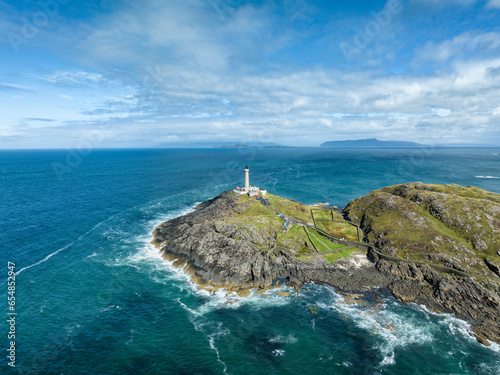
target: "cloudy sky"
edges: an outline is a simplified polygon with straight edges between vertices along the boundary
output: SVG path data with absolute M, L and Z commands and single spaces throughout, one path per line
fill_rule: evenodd
M 324 141 L 369 138 L 385 140 L 410 140 L 425 143 L 475 143 L 500 144 L 500 0 L 315 0 L 246 1 L 242 0 L 23 0 L 0 1 L 0 148 L 68 148 L 85 141 L 96 147 L 162 147 L 197 142 L 273 142 L 291 145 L 318 145 Z

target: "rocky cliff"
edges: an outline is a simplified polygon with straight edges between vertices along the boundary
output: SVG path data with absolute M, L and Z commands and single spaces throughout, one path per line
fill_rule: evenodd
M 286 199 L 269 195 L 270 206 L 265 206 L 258 200 L 228 191 L 198 206 L 192 213 L 167 221 L 155 229 L 153 242 L 167 258 L 174 259 L 192 273 L 197 283 L 209 288 L 223 288 L 245 294 L 250 288 L 263 289 L 282 281 L 297 288 L 312 281 L 330 284 L 344 292 L 352 292 L 375 287 L 388 287 L 395 297 L 403 301 L 424 304 L 434 311 L 451 313 L 469 322 L 478 339 L 487 345 L 489 340 L 500 342 L 500 289 L 495 271 L 499 258 L 496 247 L 500 243 L 498 215 L 500 211 L 500 196 L 473 188 L 417 184 L 405 184 L 382 189 L 352 202 L 346 207 L 344 214 L 347 219 L 360 225 L 364 233 L 364 241 L 374 245 L 374 251 L 362 252 L 352 248 L 342 251 L 318 252 L 305 228 L 312 226 L 311 207 Z M 432 265 L 441 265 L 466 272 L 469 276 L 463 277 L 437 271 Z M 277 214 L 286 215 L 295 222 L 290 230 L 282 230 L 283 220 Z M 400 258 L 402 262 L 388 260 L 389 256 Z M 332 258 L 333 253 L 344 255 Z
M 487 276 L 500 276 L 495 266 L 500 258 L 500 195 L 492 193 L 473 187 L 463 187 L 456 185 L 436 185 L 417 183 L 408 183 L 384 188 L 350 202 L 345 209 L 346 218 L 360 225 L 365 235 L 364 240 L 378 247 L 382 253 L 403 258 L 433 262 L 478 275 Z
M 437 311 L 450 313 L 469 322 L 479 341 L 487 343 L 486 338 L 500 343 L 500 293 L 498 265 L 500 260 L 500 196 L 474 187 L 463 187 L 456 185 L 436 185 L 416 183 L 386 187 L 350 202 L 343 213 L 347 219 L 359 224 L 364 233 L 364 241 L 373 244 L 381 254 L 408 260 L 404 262 L 389 262 L 374 254 L 372 259 L 380 273 L 396 277 L 387 285 L 394 296 L 405 302 L 421 303 Z M 468 273 L 469 277 L 453 276 L 437 272 L 427 264 L 445 266 Z

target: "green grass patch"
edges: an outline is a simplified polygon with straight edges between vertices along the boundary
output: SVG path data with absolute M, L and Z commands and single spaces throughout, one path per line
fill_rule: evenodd
M 350 257 L 352 252 L 357 251 L 361 251 L 360 249 L 356 248 L 349 248 L 349 249 L 334 251 L 336 252 L 328 253 L 323 255 L 328 262 L 333 263 L 343 258 L 345 258 Z
M 347 239 L 353 241 L 359 241 L 356 226 L 346 222 L 321 221 L 316 221 L 316 226 L 320 229 L 334 236 Z
M 307 234 L 304 228 L 295 224 L 286 232 L 278 231 L 278 236 L 277 245 L 287 248 L 292 249 L 299 253 L 309 254 L 309 249 L 306 243 L 309 242 Z
M 271 225 L 275 230 L 279 230 L 282 224 L 282 219 L 278 217 L 275 213 L 265 207 L 257 200 L 253 197 L 249 197 L 246 195 L 238 195 L 238 208 L 235 215 L 225 219 L 226 222 L 242 224 L 252 224 L 259 228 L 263 226 L 267 226 Z
M 295 234 L 300 233 L 302 235 L 304 232 L 304 228 L 296 224 L 292 224 L 291 228 L 289 229 L 287 233 L 292 235 Z
M 323 252 L 340 249 L 346 247 L 345 245 L 333 243 L 316 232 L 314 231 L 309 231 L 310 238 L 316 248 L 319 252 Z
M 283 233 L 284 237 L 287 238 L 291 238 L 302 241 L 303 242 L 307 240 L 307 233 L 306 233 L 304 228 L 296 224 L 292 224 L 292 226 L 288 231 Z
M 332 211 L 328 209 L 319 209 L 317 208 L 312 210 L 313 215 L 315 220 L 332 220 Z
M 273 207 L 277 212 L 286 216 L 291 216 L 299 219 L 303 221 L 308 223 L 313 221 L 310 212 L 310 208 L 313 206 L 307 206 L 297 202 L 284 198 L 273 195 L 268 193 L 265 197 L 269 200 Z
M 296 254 L 295 257 L 296 258 L 303 261 L 308 262 L 312 260 L 312 257 L 308 255 Z

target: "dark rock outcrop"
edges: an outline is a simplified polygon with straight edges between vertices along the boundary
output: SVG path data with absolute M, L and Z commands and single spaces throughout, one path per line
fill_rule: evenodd
M 428 265 L 411 263 L 394 263 L 383 260 L 376 260 L 376 268 L 380 273 L 393 276 L 393 280 L 387 286 L 395 297 L 406 303 L 412 302 L 424 305 L 433 311 L 450 313 L 457 317 L 470 323 L 475 336 L 481 343 L 489 345 L 488 340 L 500 343 L 500 288 L 498 284 L 494 284 L 486 279 L 478 280 L 438 273 Z

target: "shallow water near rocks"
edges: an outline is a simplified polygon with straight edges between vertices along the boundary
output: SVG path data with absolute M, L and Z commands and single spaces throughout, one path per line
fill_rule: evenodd
M 328 286 L 308 285 L 298 293 L 282 285 L 278 290 L 291 293 L 285 298 L 273 290 L 245 297 L 196 289 L 187 274 L 162 258 L 150 243 L 153 229 L 163 221 L 189 212 L 197 204 L 241 183 L 244 165 L 249 164 L 251 183 L 279 195 L 309 204 L 320 202 L 343 206 L 349 201 L 383 186 L 411 181 L 474 185 L 500 194 L 497 179 L 480 176 L 500 177 L 498 150 L 478 149 L 439 149 L 422 151 L 418 149 L 329 150 L 302 149 L 210 150 L 94 150 L 59 180 L 52 167 L 53 162 L 65 163 L 67 151 L 0 151 L 2 219 L 2 299 L 7 302 L 7 260 L 16 263 L 16 307 L 18 314 L 16 337 L 18 373 L 64 374 L 315 374 L 319 373 L 358 374 L 498 374 L 500 367 L 500 345 L 484 347 L 471 338 L 467 324 L 448 315 L 435 314 L 418 305 L 403 305 L 383 290 L 363 298 L 347 297 Z

